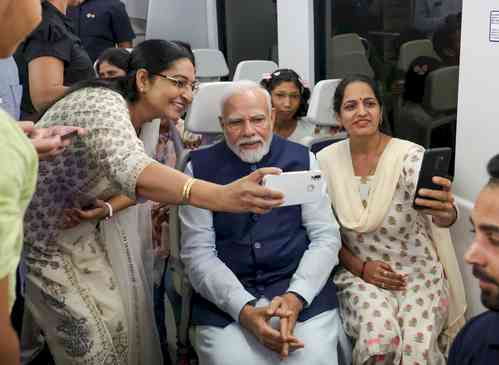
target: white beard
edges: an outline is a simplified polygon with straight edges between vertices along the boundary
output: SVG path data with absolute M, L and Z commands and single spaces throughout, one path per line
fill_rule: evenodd
M 271 133 L 269 138 L 266 141 L 259 137 L 247 138 L 243 138 L 239 140 L 236 144 L 231 144 L 228 140 L 226 135 L 226 141 L 227 145 L 231 151 L 235 153 L 241 160 L 247 163 L 256 163 L 260 161 L 264 156 L 268 154 L 272 140 L 273 134 Z M 255 150 L 249 150 L 241 149 L 239 145 L 246 143 L 252 143 L 255 142 L 262 142 L 261 147 Z

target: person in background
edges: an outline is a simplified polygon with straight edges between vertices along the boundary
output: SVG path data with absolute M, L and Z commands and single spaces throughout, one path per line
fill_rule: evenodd
M 19 68 L 20 80 L 23 86 L 22 113 L 21 119 L 36 121 L 39 117 L 41 111 L 51 103 L 65 93 L 68 87 L 79 81 L 95 78 L 94 72 L 91 61 L 77 36 L 72 32 L 70 19 L 66 15 L 68 7 L 77 6 L 81 0 L 43 0 L 42 5 L 42 23 L 26 39 L 19 47 L 15 55 L 16 62 Z
M 415 203 L 422 207 L 418 211 L 413 206 L 424 149 L 414 143 L 391 137 L 379 131 L 382 120 L 382 99 L 374 80 L 362 75 L 352 75 L 342 80 L 335 91 L 334 106 L 336 118 L 346 130 L 349 138 L 325 148 L 318 153 L 319 165 L 327 180 L 332 205 L 341 228 L 343 246 L 340 252 L 340 262 L 342 266 L 335 276 L 343 322 L 347 334 L 355 340 L 353 355 L 353 365 L 390 364 L 444 364 L 446 349 L 463 324 L 466 306 L 461 275 L 453 269 L 458 266 L 448 229 L 457 219 L 450 181 L 442 177 L 433 177 L 433 182 L 442 186 L 442 190 L 421 189 Z
M 190 132 L 184 128 L 184 119 L 180 118 L 176 123 L 176 127 L 180 134 L 185 148 L 190 149 L 195 149 L 202 145 L 207 145 L 216 143 L 220 138 L 211 136 L 194 133 Z M 185 48 L 191 55 L 194 60 L 194 54 L 190 44 L 186 42 L 178 40 L 171 41 Z
M 433 71 L 441 67 L 441 63 L 437 58 L 422 56 L 424 57 L 417 57 L 410 65 L 406 74 L 403 89 L 403 100 L 399 112 L 399 122 L 396 126 L 395 134 L 400 138 L 409 140 L 420 145 L 425 145 L 426 133 L 429 124 L 434 120 L 423 107 L 423 100 L 425 88 L 425 82 L 429 74 Z
M 20 115 L 21 102 L 22 94 L 22 86 L 19 81 L 19 76 L 17 65 L 13 57 L 11 56 L 0 60 L 0 108 L 9 113 L 12 118 L 19 121 Z
M 443 63 L 443 66 L 454 66 L 459 65 L 460 55 L 461 27 L 461 15 L 452 15 L 447 17 L 444 23 L 437 29 L 433 35 L 433 46 L 435 51 L 441 59 Z
M 109 48 L 104 51 L 98 58 L 95 63 L 94 67 L 97 74 L 101 79 L 107 79 L 125 76 L 127 72 L 128 64 L 130 57 L 130 53 L 128 50 L 120 48 Z
M 68 10 L 68 15 L 73 21 L 75 33 L 81 40 L 85 49 L 93 63 L 106 49 L 115 47 L 124 48 L 132 48 L 132 41 L 136 38 L 123 1 L 117 0 L 85 0 L 78 6 Z
M 464 257 L 465 261 L 472 266 L 472 273 L 479 280 L 482 304 L 489 310 L 471 319 L 457 336 L 450 351 L 448 365 L 486 365 L 498 363 L 499 357 L 499 234 L 499 155 L 495 155 L 488 163 L 487 170 L 490 179 L 480 192 L 473 208 L 470 219 L 471 229 L 474 234 L 474 238 Z
M 460 14 L 462 10 L 462 0 L 415 0 L 414 5 L 414 27 L 425 34 L 431 35 L 443 24 L 448 16 Z
M 311 93 L 309 88 L 296 72 L 290 69 L 278 69 L 272 73 L 265 75 L 261 81 L 261 85 L 271 94 L 272 106 L 275 110 L 276 115 L 276 119 L 274 127 L 274 132 L 281 137 L 300 144 L 304 137 L 313 136 L 317 127 L 305 117 L 308 107 L 308 102 Z

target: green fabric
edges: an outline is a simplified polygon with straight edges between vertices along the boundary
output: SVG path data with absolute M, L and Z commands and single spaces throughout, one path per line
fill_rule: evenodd
M 30 141 L 16 124 L 4 111 L 0 109 L 0 279 L 9 278 L 9 305 L 11 309 L 15 299 L 15 292 L 16 270 L 20 258 L 23 239 L 23 219 L 25 211 L 29 203 L 35 188 L 38 168 L 38 157 Z

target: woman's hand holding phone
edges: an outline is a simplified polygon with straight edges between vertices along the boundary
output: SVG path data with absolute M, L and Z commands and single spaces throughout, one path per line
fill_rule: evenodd
M 77 135 L 82 136 L 86 134 L 86 130 L 82 128 L 70 126 L 54 126 L 46 128 L 36 128 L 32 122 L 18 122 L 18 124 L 28 136 L 36 150 L 40 159 L 46 159 L 54 156 L 62 152 L 66 146 L 67 146 L 71 143 L 71 139 Z
M 437 185 L 442 187 L 442 190 L 436 190 L 423 188 L 419 189 L 417 193 L 419 197 L 415 199 L 415 203 L 421 208 L 421 213 L 431 215 L 434 223 L 441 227 L 447 227 L 453 224 L 457 218 L 457 212 L 454 205 L 454 197 L 451 191 L 452 184 L 450 180 L 444 177 L 434 176 L 431 181 Z

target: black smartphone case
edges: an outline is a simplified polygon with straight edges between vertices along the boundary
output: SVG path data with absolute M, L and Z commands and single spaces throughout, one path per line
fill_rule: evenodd
M 452 149 L 447 147 L 439 148 L 428 149 L 425 151 L 419 175 L 416 191 L 414 198 L 413 205 L 414 209 L 426 209 L 415 204 L 415 200 L 419 197 L 418 192 L 421 189 L 441 190 L 442 186 L 434 184 L 432 180 L 433 176 L 447 177 L 449 176 L 449 172 Z

